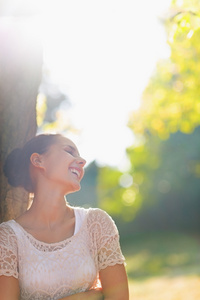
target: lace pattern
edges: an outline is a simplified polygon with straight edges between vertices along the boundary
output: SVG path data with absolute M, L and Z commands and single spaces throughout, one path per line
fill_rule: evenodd
M 119 237 L 118 230 L 114 222 L 110 216 L 105 212 L 99 209 L 96 209 L 96 213 L 90 215 L 92 216 L 87 220 L 88 224 L 88 227 L 94 252 L 94 258 L 98 266 L 98 271 L 107 267 L 112 266 L 116 264 L 122 264 L 126 261 L 122 254 L 119 242 Z
M 100 209 L 88 209 L 80 229 L 74 236 L 59 243 L 49 244 L 36 240 L 33 236 L 29 234 L 17 223 L 13 220 L 0 224 L 0 275 L 13 276 L 19 279 L 21 294 L 21 300 L 51 299 L 54 300 L 83 291 L 85 291 L 96 285 L 99 271 L 109 266 L 124 263 L 124 258 L 121 252 L 119 241 L 119 235 L 116 226 L 110 216 Z
M 47 252 L 53 252 L 62 249 L 68 245 L 68 244 L 72 242 L 70 241 L 74 238 L 73 237 L 60 242 L 56 243 L 49 244 L 38 240 L 36 239 L 30 234 L 26 232 L 25 231 L 22 227 L 21 230 L 23 231 L 27 238 L 33 246 L 34 248 L 40 250 L 38 251 Z
M 0 275 L 13 276 L 18 279 L 18 270 L 17 259 L 18 255 L 17 246 L 17 241 L 16 236 L 13 230 L 4 223 L 0 226 Z

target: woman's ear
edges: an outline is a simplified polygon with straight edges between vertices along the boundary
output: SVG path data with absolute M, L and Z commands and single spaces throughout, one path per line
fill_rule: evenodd
M 37 153 L 33 153 L 30 158 L 30 161 L 34 167 L 41 168 L 43 168 L 42 163 L 42 159 L 41 155 Z

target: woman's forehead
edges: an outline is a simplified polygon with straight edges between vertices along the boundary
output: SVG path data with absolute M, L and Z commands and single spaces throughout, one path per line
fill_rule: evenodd
M 61 137 L 60 136 L 59 141 L 62 146 L 69 146 L 73 148 L 78 151 L 78 150 L 75 144 L 69 139 L 65 137 Z

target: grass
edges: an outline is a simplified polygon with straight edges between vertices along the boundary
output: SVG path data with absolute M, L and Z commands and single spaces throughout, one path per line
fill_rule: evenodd
M 200 300 L 200 237 L 176 233 L 150 233 L 148 234 L 144 234 L 132 236 L 130 239 L 122 240 L 122 249 L 126 258 L 131 300 Z

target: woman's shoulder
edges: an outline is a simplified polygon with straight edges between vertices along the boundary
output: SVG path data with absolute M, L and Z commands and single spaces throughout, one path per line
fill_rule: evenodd
M 0 224 L 0 244 L 7 245 L 11 245 L 9 246 L 15 247 L 17 242 L 17 238 L 14 229 L 13 231 L 14 222 L 16 221 L 12 220 L 9 220 L 11 221 L 7 221 Z
M 93 226 L 96 225 L 97 227 L 101 227 L 105 232 L 105 229 L 108 233 L 110 231 L 111 233 L 115 232 L 116 234 L 118 231 L 118 230 L 114 221 L 110 215 L 105 211 L 99 208 L 90 208 L 88 211 L 87 218 L 87 222 L 89 226 Z
M 15 276 L 13 277 L 18 278 L 17 264 L 18 256 L 18 249 L 17 238 L 11 224 L 13 224 L 15 220 L 9 220 L 11 221 L 4 222 L 0 224 L 0 271 L 0 275 L 11 276 Z
M 87 227 L 89 230 L 93 232 L 95 230 L 105 232 L 112 234 L 114 233 L 118 233 L 118 230 L 114 221 L 110 215 L 105 211 L 100 208 L 95 208 L 89 207 L 91 208 L 77 207 L 73 207 L 76 216 L 79 215 L 79 218 L 83 219 L 82 220 L 83 228 Z
M 89 208 L 88 211 L 88 215 L 92 218 L 100 221 L 101 220 L 107 220 L 113 222 L 114 222 L 112 218 L 107 212 L 100 208 Z
M 90 208 L 80 207 L 72 207 L 75 213 L 76 214 L 83 215 L 81 216 L 86 216 L 90 218 L 97 218 L 106 217 L 110 217 L 105 211 L 99 208 L 95 208 L 89 207 Z
M 7 221 L 0 223 L 0 233 L 5 232 L 13 232 L 12 226 L 13 228 L 13 223 L 15 222 L 14 220 L 10 220 L 8 221 Z

